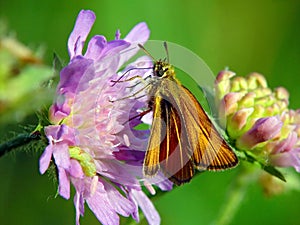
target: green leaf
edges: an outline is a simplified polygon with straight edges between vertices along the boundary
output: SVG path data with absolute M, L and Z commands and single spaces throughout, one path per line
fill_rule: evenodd
M 269 165 L 265 165 L 261 164 L 262 169 L 263 169 L 270 174 L 276 177 L 285 182 L 286 182 L 286 180 L 283 174 L 277 169 L 273 166 Z

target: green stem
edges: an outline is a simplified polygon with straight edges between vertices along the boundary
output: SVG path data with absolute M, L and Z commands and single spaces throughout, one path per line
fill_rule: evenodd
M 20 134 L 16 137 L 4 143 L 0 144 L 0 157 L 1 157 L 7 153 L 19 147 L 29 143 L 30 142 L 34 140 L 39 140 L 41 136 L 39 132 L 35 131 L 37 132 L 30 133 L 26 133 Z
M 254 179 L 255 179 L 257 174 L 248 168 L 247 165 L 240 165 L 241 168 L 239 173 L 232 183 L 229 188 L 229 191 L 224 202 L 223 206 L 221 208 L 220 213 L 213 225 L 226 225 L 231 224 L 232 220 L 236 214 L 243 200 L 248 187 L 250 183 L 252 183 Z

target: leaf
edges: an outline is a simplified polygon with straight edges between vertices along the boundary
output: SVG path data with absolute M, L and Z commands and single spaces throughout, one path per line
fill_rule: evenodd
M 276 177 L 285 182 L 286 182 L 286 180 L 283 174 L 277 169 L 273 166 L 269 165 L 265 165 L 261 164 L 262 169 L 263 169 L 270 174 Z

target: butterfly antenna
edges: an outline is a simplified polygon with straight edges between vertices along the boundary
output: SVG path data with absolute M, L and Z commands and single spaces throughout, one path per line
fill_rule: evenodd
M 150 57 L 151 57 L 153 61 L 157 61 L 145 48 L 142 44 L 138 44 L 139 48 L 140 48 Z
M 165 40 L 163 43 L 166 53 L 167 57 L 167 63 L 169 63 L 169 53 L 167 43 Z

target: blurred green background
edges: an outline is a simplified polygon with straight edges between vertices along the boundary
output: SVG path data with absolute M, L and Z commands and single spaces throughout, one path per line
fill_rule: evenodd
M 264 74 L 267 78 L 270 87 L 285 86 L 290 92 L 290 104 L 292 108 L 300 108 L 300 63 L 300 28 L 300 0 L 258 0 L 246 1 L 230 0 L 226 1 L 218 0 L 181 1 L 177 0 L 127 1 L 113 1 L 45 0 L 41 1 L 25 0 L 0 0 L 0 18 L 5 21 L 20 41 L 29 46 L 36 48 L 42 45 L 46 48 L 45 57 L 47 65 L 52 65 L 53 53 L 57 53 L 64 62 L 68 62 L 66 43 L 80 9 L 91 9 L 96 13 L 97 19 L 91 34 L 105 34 L 109 40 L 114 38 L 115 30 L 119 28 L 124 36 L 137 22 L 146 21 L 152 31 L 150 39 L 167 40 L 189 48 L 203 59 L 216 74 L 227 66 L 239 75 L 245 75 L 254 71 Z M 38 154 L 16 153 L 0 158 L 0 173 L 1 177 L 0 194 L 0 225 L 32 225 L 75 224 L 75 213 L 72 200 L 67 201 L 59 197 L 55 199 L 56 187 L 47 176 L 41 176 L 38 171 Z M 207 225 L 216 219 L 230 183 L 237 174 L 237 169 L 220 173 L 204 173 L 196 177 L 189 183 L 155 200 L 155 204 L 162 218 L 162 224 L 183 225 Z M 251 184 L 240 208 L 231 224 L 300 225 L 299 214 L 300 192 L 292 191 L 270 198 L 264 196 L 259 185 Z M 12 130 L 19 129 L 21 124 L 34 123 L 36 117 L 32 116 L 23 121 L 18 121 L 18 125 L 7 123 L 0 130 L 0 137 L 11 136 L 7 126 Z M 81 220 L 82 225 L 99 224 L 86 206 L 86 214 Z

